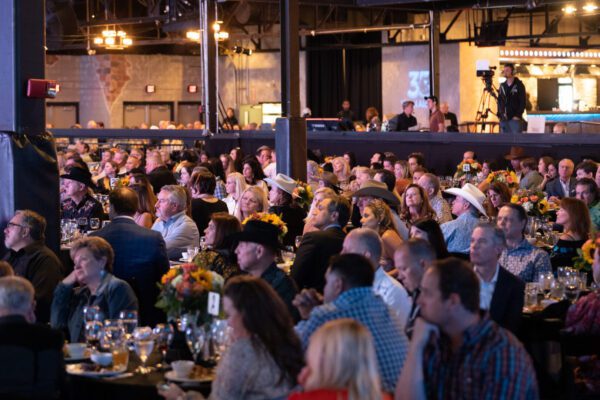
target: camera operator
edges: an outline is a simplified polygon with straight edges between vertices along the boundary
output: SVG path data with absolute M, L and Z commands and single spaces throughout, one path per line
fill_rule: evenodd
M 525 88 L 522 82 L 514 76 L 514 64 L 505 64 L 503 71 L 506 81 L 500 85 L 498 97 L 498 116 L 500 120 L 500 131 L 503 133 L 521 133 L 523 129 L 522 119 L 522 115 L 525 109 L 526 101 L 526 95 Z

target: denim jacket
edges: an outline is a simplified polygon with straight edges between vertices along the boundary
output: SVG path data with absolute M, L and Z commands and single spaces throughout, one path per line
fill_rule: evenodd
M 88 305 L 98 306 L 106 319 L 117 319 L 121 310 L 138 310 L 138 300 L 129 284 L 109 273 L 106 273 L 95 295 L 91 295 L 90 290 L 84 286 L 77 287 L 60 282 L 55 288 L 51 311 L 51 326 L 62 331 L 68 331 L 71 342 L 81 342 L 84 338 L 83 308 Z

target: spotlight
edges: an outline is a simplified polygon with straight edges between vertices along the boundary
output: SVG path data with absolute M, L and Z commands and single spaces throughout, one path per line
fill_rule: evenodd
M 598 8 L 598 6 L 594 3 L 587 3 L 586 5 L 582 7 L 584 11 L 585 11 L 589 13 L 596 11 Z
M 578 9 L 574 6 L 572 5 L 568 5 L 563 8 L 562 7 L 562 11 L 566 14 L 570 15 L 574 14 L 577 10 Z

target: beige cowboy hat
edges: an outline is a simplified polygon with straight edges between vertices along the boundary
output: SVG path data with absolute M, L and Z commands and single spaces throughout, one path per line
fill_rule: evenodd
M 362 184 L 360 188 L 351 195 L 354 197 L 360 197 L 369 196 L 379 198 L 384 200 L 391 205 L 396 206 L 400 205 L 400 201 L 396 195 L 392 192 L 388 190 L 386 184 L 384 183 L 373 180 L 368 180 Z
M 297 186 L 296 182 L 290 177 L 282 173 L 278 173 L 274 178 L 264 178 L 265 182 L 270 186 L 275 186 L 284 191 L 292 195 L 294 190 Z
M 460 196 L 466 200 L 476 208 L 479 212 L 485 216 L 487 216 L 485 209 L 483 206 L 486 197 L 484 193 L 480 191 L 477 187 L 467 182 L 462 188 L 451 188 L 444 191 L 446 193 L 451 194 L 456 196 Z

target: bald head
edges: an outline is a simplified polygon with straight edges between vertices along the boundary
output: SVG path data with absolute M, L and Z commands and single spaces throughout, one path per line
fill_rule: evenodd
M 568 181 L 571 177 L 573 175 L 574 169 L 574 164 L 572 160 L 568 159 L 562 159 L 559 163 L 558 174 L 560 179 L 564 182 Z
M 359 254 L 364 256 L 370 260 L 375 270 L 379 265 L 379 263 L 382 252 L 382 243 L 380 237 L 374 230 L 365 228 L 358 228 L 351 231 L 346 237 L 343 243 L 342 254 Z

